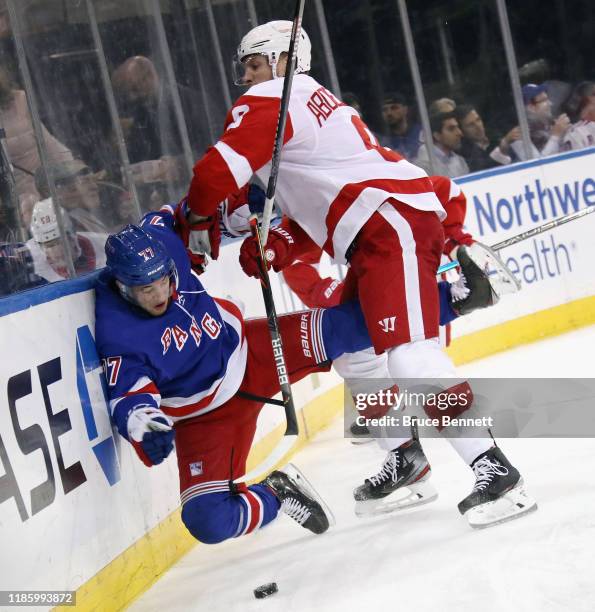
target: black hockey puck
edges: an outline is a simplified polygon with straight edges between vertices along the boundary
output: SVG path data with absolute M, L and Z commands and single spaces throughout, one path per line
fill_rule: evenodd
M 277 585 L 274 581 L 273 583 L 264 584 L 254 589 L 254 594 L 255 598 L 260 599 L 265 598 L 279 591 Z

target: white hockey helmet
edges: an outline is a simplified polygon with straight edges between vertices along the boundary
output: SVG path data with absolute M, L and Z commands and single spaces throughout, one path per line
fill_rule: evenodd
M 61 237 L 60 229 L 52 199 L 53 198 L 47 198 L 36 203 L 33 209 L 30 229 L 34 240 L 38 243 L 45 253 L 47 258 L 57 265 L 65 265 L 64 258 L 63 244 L 53 242 Z M 66 211 L 60 206 L 63 225 L 68 239 L 69 239 L 72 256 L 76 260 L 81 256 L 81 248 L 75 234 L 71 219 Z
M 36 203 L 32 211 L 31 224 L 30 228 L 32 236 L 37 243 L 42 244 L 52 241 L 60 237 L 60 230 L 52 198 L 47 198 Z M 72 223 L 66 211 L 61 208 L 62 220 L 66 232 L 74 235 Z
M 276 66 L 281 53 L 289 51 L 293 22 L 288 20 L 275 20 L 258 26 L 249 31 L 242 39 L 237 50 L 236 60 L 240 63 L 249 55 L 258 54 L 265 55 L 273 72 L 273 78 L 277 78 Z M 297 52 L 296 73 L 309 72 L 311 65 L 311 42 L 306 32 L 302 27 Z

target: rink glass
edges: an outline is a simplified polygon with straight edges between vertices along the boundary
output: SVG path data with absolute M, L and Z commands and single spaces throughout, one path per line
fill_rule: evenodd
M 249 29 L 268 20 L 291 18 L 293 0 L 133 0 L 123 3 L 92 0 L 28 2 L 0 0 L 0 66 L 9 76 L 8 84 L 1 80 L 4 90 L 22 92 L 21 116 L 25 116 L 33 166 L 23 166 L 21 154 L 8 139 L 2 139 L 4 158 L 0 188 L 0 242 L 9 243 L 26 242 L 30 237 L 28 221 L 34 203 L 41 197 L 32 176 L 39 165 L 46 174 L 50 195 L 63 205 L 50 168 L 57 149 L 47 141 L 54 139 L 66 156 L 81 160 L 91 169 L 100 194 L 100 206 L 86 211 L 108 232 L 138 220 L 142 213 L 185 195 L 194 163 L 219 136 L 228 108 L 242 91 L 233 85 L 230 63 L 240 39 Z M 358 100 L 363 118 L 379 137 L 389 131 L 382 114 L 386 93 L 398 91 L 406 97 L 410 123 L 419 122 L 431 100 L 444 97 L 476 106 L 492 144 L 519 122 L 503 40 L 503 24 L 497 0 L 441 0 L 434 2 L 387 0 L 311 0 L 306 9 L 303 22 L 313 45 L 312 75 L 337 95 L 352 94 Z M 590 54 L 588 29 L 593 20 L 593 6 L 585 0 L 578 0 L 569 10 L 557 2 L 505 3 L 522 85 L 528 82 L 552 82 L 560 96 L 577 82 L 588 77 Z M 168 103 L 135 114 L 134 102 L 112 85 L 112 74 L 128 57 L 148 57 L 158 74 L 161 90 L 169 92 Z M 14 136 L 11 115 L 5 103 L 0 112 L 0 126 Z M 409 27 L 417 63 L 412 67 L 404 36 Z M 64 246 L 69 258 L 68 276 L 77 275 L 73 254 Z M 153 130 L 153 141 L 143 142 L 146 126 Z M 416 73 L 421 80 L 421 92 L 413 84 Z M 554 112 L 564 112 L 564 106 L 558 102 Z M 294 308 L 290 298 L 286 309 Z

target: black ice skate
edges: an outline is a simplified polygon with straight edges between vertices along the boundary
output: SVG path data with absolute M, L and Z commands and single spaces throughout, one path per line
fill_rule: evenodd
M 288 464 L 283 471 L 274 471 L 261 483 L 271 488 L 282 504 L 282 510 L 299 524 L 316 534 L 323 534 L 334 522 L 334 516 L 320 496 L 305 478 L 298 468 L 292 464 Z
M 461 514 L 465 515 L 470 525 L 475 528 L 482 528 L 516 518 L 537 508 L 536 502 L 525 493 L 522 479 L 517 469 L 512 466 L 500 449 L 495 446 L 479 456 L 471 465 L 476 477 L 476 482 L 471 493 L 457 505 Z
M 357 516 L 365 516 L 391 512 L 397 510 L 420 505 L 433 501 L 437 498 L 437 492 L 428 481 L 431 473 L 430 465 L 418 440 L 414 439 L 389 452 L 380 471 L 354 490 L 354 497 L 356 501 L 355 511 Z
M 451 286 L 452 304 L 453 309 L 460 315 L 466 315 L 478 309 L 482 309 L 497 303 L 499 298 L 494 290 L 486 273 L 480 268 L 478 264 L 471 259 L 465 246 L 462 245 L 457 248 L 457 259 L 461 268 L 461 276 L 459 280 Z
M 364 425 L 358 425 L 357 421 L 355 421 L 351 424 L 350 429 L 351 443 L 357 445 L 361 444 L 365 444 L 373 441 L 373 438 L 371 437 L 369 429 Z

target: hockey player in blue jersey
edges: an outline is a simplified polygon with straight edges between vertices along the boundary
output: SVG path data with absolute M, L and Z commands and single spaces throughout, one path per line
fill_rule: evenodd
M 96 342 L 105 367 L 112 417 L 121 435 L 131 443 L 146 466 L 158 464 L 171 453 L 175 439 L 180 481 L 182 519 L 189 530 L 201 542 L 214 543 L 252 532 L 274 520 L 281 508 L 299 523 L 315 533 L 325 532 L 330 522 L 322 501 L 283 472 L 275 472 L 259 485 L 231 484 L 245 472 L 246 461 L 255 431 L 258 414 L 265 401 L 280 391 L 266 318 L 246 320 L 233 302 L 210 297 L 191 268 L 183 243 L 175 232 L 174 210 L 166 206 L 159 212 L 146 215 L 139 226 L 129 225 L 106 241 L 107 267 L 96 286 Z M 353 303 L 326 310 L 311 310 L 280 316 L 279 321 L 286 351 L 290 382 L 296 382 L 312 372 L 327 371 L 335 357 L 371 346 L 359 306 Z

